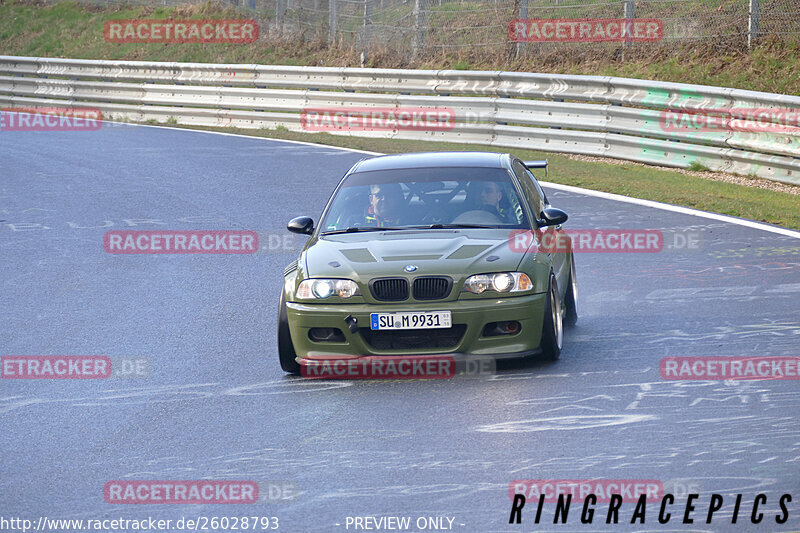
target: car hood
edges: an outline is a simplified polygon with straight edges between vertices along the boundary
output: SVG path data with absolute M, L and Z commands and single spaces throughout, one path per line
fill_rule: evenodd
M 322 236 L 310 243 L 299 259 L 305 264 L 307 277 L 334 277 L 365 281 L 375 277 L 405 275 L 404 267 L 411 265 L 418 267 L 412 275 L 449 275 L 455 278 L 482 272 L 516 270 L 524 255 L 512 249 L 509 242 L 513 237 L 512 230 L 504 229 L 420 230 L 376 232 Z

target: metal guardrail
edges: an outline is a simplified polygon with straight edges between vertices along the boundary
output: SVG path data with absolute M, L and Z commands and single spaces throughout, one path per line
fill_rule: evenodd
M 335 134 L 472 143 L 501 147 L 601 156 L 681 168 L 697 163 L 712 170 L 755 176 L 800 185 L 800 127 L 787 125 L 786 112 L 795 112 L 794 124 L 800 122 L 800 97 L 714 87 L 607 77 L 503 72 L 372 69 L 57 59 L 0 56 L 0 104 L 4 107 L 46 106 L 97 107 L 108 117 L 133 121 L 176 121 L 181 124 L 249 128 L 285 128 L 302 132 L 301 111 L 308 108 L 448 108 L 455 115 L 455 126 L 449 130 L 330 131 Z M 775 110 L 761 118 L 766 131 L 737 131 L 730 129 L 678 129 L 666 127 L 668 114 L 679 110 L 704 120 L 711 116 L 746 119 L 752 109 Z

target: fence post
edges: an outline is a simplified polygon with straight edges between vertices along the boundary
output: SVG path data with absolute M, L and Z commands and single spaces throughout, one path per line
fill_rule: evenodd
M 519 0 L 519 18 L 524 19 L 528 18 L 529 2 L 529 0 Z
M 631 19 L 635 18 L 635 5 L 634 0 L 625 0 L 624 7 L 624 19 Z M 623 33 L 622 31 L 624 37 L 629 37 L 627 33 L 627 27 L 623 25 Z M 627 45 L 627 38 L 626 43 Z
M 414 48 L 413 53 L 415 58 L 421 55 L 425 39 L 425 12 L 423 2 L 425 0 L 415 0 L 414 8 L 413 12 L 414 16 L 415 33 L 414 42 Z
M 750 50 L 754 41 L 758 37 L 759 33 L 761 9 L 760 8 L 760 0 L 750 0 L 749 3 L 748 32 L 748 50 Z
M 279 35 L 283 34 L 284 21 L 286 8 L 286 0 L 277 0 L 276 13 L 276 20 L 277 28 Z
M 363 35 L 363 48 L 365 52 L 370 46 L 371 35 L 372 15 L 373 6 L 372 5 L 372 0 L 364 0 L 364 12 Z
M 336 13 L 336 0 L 329 0 L 329 34 L 328 39 L 329 43 L 334 44 L 336 37 L 336 24 L 337 20 Z
M 519 4 L 518 11 L 518 18 L 523 19 L 528 19 L 529 0 L 516 0 Z M 527 48 L 526 43 L 518 42 L 516 51 L 517 59 L 525 54 Z
M 625 0 L 624 7 L 624 18 L 626 20 L 635 18 L 635 5 L 634 0 Z M 622 61 L 625 61 L 625 50 L 630 46 L 630 42 L 626 24 L 623 24 L 622 33 L 623 38 L 623 42 Z

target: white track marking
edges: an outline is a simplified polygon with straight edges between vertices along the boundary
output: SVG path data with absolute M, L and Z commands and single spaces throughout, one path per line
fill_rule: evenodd
M 648 200 L 634 198 L 620 195 L 549 182 L 539 181 L 543 186 L 564 191 L 643 206 L 682 214 L 710 219 L 800 239 L 800 232 L 767 224 L 709 212 Z M 256 139 L 317 147 L 378 156 L 387 154 L 362 150 L 327 145 L 302 141 L 275 139 L 240 134 L 164 126 L 103 121 L 136 127 L 146 127 L 220 135 Z
M 540 181 L 543 186 L 559 190 L 628 203 L 689 215 L 701 217 L 779 234 L 800 239 L 800 232 L 767 224 L 705 211 L 648 200 L 633 198 L 621 195 L 555 183 Z

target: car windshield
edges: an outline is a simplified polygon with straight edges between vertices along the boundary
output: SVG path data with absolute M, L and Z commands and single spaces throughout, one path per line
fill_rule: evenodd
M 349 175 L 330 203 L 320 227 L 322 232 L 368 231 L 380 228 L 392 229 L 416 227 L 433 229 L 455 227 L 495 228 L 530 228 L 518 195 L 508 172 L 500 168 L 440 168 L 436 167 L 359 172 Z

